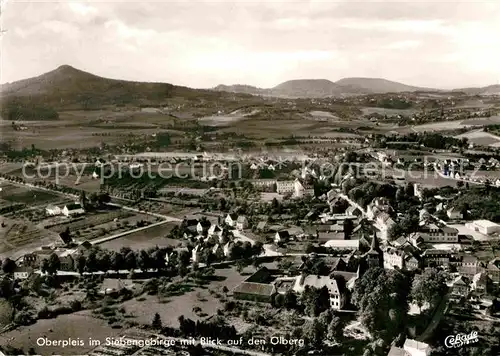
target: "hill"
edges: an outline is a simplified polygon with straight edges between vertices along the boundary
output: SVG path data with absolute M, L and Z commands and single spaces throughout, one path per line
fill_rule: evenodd
M 63 65 L 54 70 L 39 76 L 2 85 L 1 98 L 3 117 L 6 109 L 17 110 L 28 107 L 45 108 L 53 108 L 57 110 L 74 109 L 96 109 L 108 106 L 124 106 L 128 105 L 145 106 L 149 105 L 154 106 L 165 104 L 166 98 L 181 97 L 188 100 L 202 97 L 215 100 L 224 94 L 206 90 L 201 90 L 178 86 L 167 83 L 138 82 L 104 78 L 75 68 L 67 65 Z
M 453 90 L 457 92 L 462 92 L 469 95 L 500 95 L 500 84 L 496 84 L 498 85 L 492 85 L 484 87 L 474 88 L 464 88 Z
M 344 78 L 334 83 L 343 88 L 344 91 L 349 91 L 352 93 L 358 92 L 361 94 L 395 93 L 404 92 L 427 91 L 437 91 L 436 89 L 422 88 L 408 85 L 380 78 L 356 78 Z
M 436 91 L 435 89 L 421 88 L 379 78 L 345 78 L 335 82 L 324 79 L 304 79 L 287 81 L 269 89 L 263 89 L 245 85 L 234 85 L 230 86 L 222 85 L 217 86 L 214 90 L 257 95 L 268 95 L 272 96 L 296 98 L 300 97 L 307 98 L 316 98 L 346 96 L 359 95 L 389 93 L 409 92 L 422 91 Z

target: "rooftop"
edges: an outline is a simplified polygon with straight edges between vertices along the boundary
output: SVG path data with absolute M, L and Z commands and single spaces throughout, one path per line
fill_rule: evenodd
M 273 294 L 274 290 L 274 286 L 270 284 L 258 283 L 246 282 L 242 282 L 241 284 L 236 287 L 233 291 L 233 293 L 240 293 L 258 295 L 262 295 L 269 296 Z

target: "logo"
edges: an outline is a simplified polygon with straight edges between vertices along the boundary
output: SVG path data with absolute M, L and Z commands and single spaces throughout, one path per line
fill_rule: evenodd
M 446 347 L 449 348 L 459 348 L 465 345 L 467 345 L 478 342 L 478 335 L 477 331 L 474 331 L 469 334 L 461 334 L 451 335 L 447 336 L 444 342 Z

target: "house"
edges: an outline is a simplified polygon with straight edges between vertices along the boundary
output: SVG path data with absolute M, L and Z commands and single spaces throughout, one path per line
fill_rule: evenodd
M 496 257 L 496 258 L 489 262 L 486 269 L 487 274 L 488 274 L 494 283 L 500 283 L 500 257 Z
M 345 214 L 348 215 L 362 216 L 363 214 L 362 210 L 358 207 L 356 206 L 352 206 L 351 204 L 346 210 Z
M 53 252 L 54 254 L 54 250 L 50 248 L 42 247 L 42 249 L 33 251 L 33 252 L 24 255 L 23 260 L 23 265 L 27 267 L 36 268 L 40 268 L 41 264 L 44 259 L 48 259 Z
M 196 230 L 198 234 L 204 235 L 207 234 L 212 224 L 211 223 L 208 219 L 200 219 L 197 224 L 196 226 Z
M 405 254 L 403 250 L 397 249 L 392 247 L 388 247 L 383 250 L 383 265 L 385 269 L 403 269 L 405 264 Z
M 465 254 L 461 254 L 450 260 L 450 265 L 456 266 L 457 271 L 462 275 L 471 278 L 482 270 L 480 260 L 476 256 L 472 255 Z
M 293 194 L 295 191 L 295 181 L 291 180 L 286 180 L 288 181 L 277 181 L 276 184 L 276 189 L 277 193 L 282 195 L 287 194 Z
M 477 220 L 466 224 L 466 227 L 474 231 L 476 231 L 484 235 L 490 235 L 495 233 L 500 232 L 500 225 L 499 225 L 488 220 Z
M 272 296 L 276 293 L 274 285 L 270 284 L 260 283 L 244 282 L 239 285 L 233 290 L 233 295 L 235 299 L 252 301 L 256 302 L 260 302 L 269 303 L 272 301 Z
M 422 188 L 420 184 L 418 183 L 414 183 L 413 188 L 414 186 L 414 196 L 420 199 L 422 199 Z
M 250 182 L 257 190 L 264 189 L 270 189 L 274 187 L 276 185 L 277 181 L 274 179 L 253 179 L 255 180 L 250 180 Z
M 236 222 L 236 227 L 238 230 L 242 230 L 247 229 L 249 225 L 248 220 L 246 217 L 247 216 L 239 215 Z
M 85 211 L 80 203 L 75 203 L 73 204 L 65 205 L 63 209 L 62 210 L 62 214 L 67 217 L 71 217 L 81 215 L 85 213 Z
M 102 283 L 98 292 L 99 294 L 104 295 L 108 295 L 117 293 L 124 289 L 130 290 L 134 290 L 136 284 L 132 280 L 111 278 L 105 278 Z
M 402 348 L 394 346 L 392 346 L 387 355 L 388 356 L 410 356 L 412 355 Z
M 225 257 L 228 257 L 230 255 L 232 247 L 234 246 L 234 242 L 230 241 L 226 243 L 223 248 L 223 253 Z
M 50 216 L 54 216 L 61 215 L 62 213 L 62 211 L 60 207 L 52 205 L 48 205 L 45 210 L 47 215 Z
M 458 276 L 453 280 L 452 285 L 452 295 L 456 296 L 457 297 L 466 297 L 468 294 L 470 290 L 469 286 L 469 282 L 467 278 L 463 276 Z
M 438 225 L 434 223 L 427 223 L 424 225 L 419 227 L 418 235 L 423 238 L 424 242 L 429 243 L 458 243 L 458 229 L 444 225 Z
M 258 231 L 259 231 L 263 232 L 267 230 L 267 221 L 261 221 L 257 224 L 256 229 Z
M 252 301 L 257 302 L 263 302 L 268 303 L 272 302 L 272 298 L 275 293 L 276 295 L 276 289 L 274 285 L 269 283 L 271 278 L 271 274 L 267 268 L 263 267 L 250 276 L 246 279 L 233 290 L 233 295 L 236 299 Z
M 415 255 L 411 254 L 406 254 L 404 258 L 404 268 L 411 271 L 420 268 L 420 261 Z
M 212 253 L 215 257 L 216 261 L 218 261 L 223 260 L 225 256 L 224 252 L 224 248 L 218 243 L 214 245 L 212 249 Z
M 60 270 L 63 271 L 74 271 L 75 269 L 75 262 L 72 256 L 68 254 L 69 255 L 65 255 L 59 256 L 60 266 Z
M 404 342 L 403 349 L 407 352 L 408 352 L 410 356 L 429 356 L 431 353 L 431 347 L 427 344 L 423 342 L 418 341 L 411 339 L 406 339 L 405 344 Z
M 298 293 L 302 293 L 306 287 L 320 289 L 324 287 L 328 289 L 330 300 L 330 306 L 332 309 L 339 310 L 343 308 L 346 302 L 345 286 L 338 280 L 329 276 L 325 276 L 310 275 L 306 276 L 298 276 L 294 285 L 293 290 Z
M 388 233 L 391 228 L 395 223 L 388 213 L 384 212 L 377 214 L 375 221 L 375 226 L 380 232 L 380 236 L 382 240 L 387 240 L 388 238 Z
M 370 219 L 375 219 L 378 214 L 382 212 L 391 213 L 393 212 L 393 209 L 389 202 L 387 198 L 381 197 L 377 197 L 373 199 L 373 200 L 367 207 L 367 217 Z
M 33 268 L 26 266 L 18 266 L 14 271 L 14 279 L 19 280 L 23 280 L 29 278 L 29 277 L 33 272 Z
M 450 260 L 453 254 L 451 250 L 431 249 L 426 249 L 422 254 L 423 265 L 426 267 L 431 266 L 438 266 L 449 265 Z
M 207 232 L 207 233 L 209 237 L 214 236 L 220 237 L 221 236 L 223 232 L 223 228 L 221 227 L 217 224 L 212 224 L 209 228 Z
M 284 230 L 276 232 L 274 241 L 276 244 L 281 243 L 288 242 L 286 241 L 290 240 L 290 235 L 288 231 L 289 230 Z
M 84 241 L 75 249 L 75 253 L 73 254 L 80 254 L 86 257 L 89 254 L 93 244 L 88 241 Z
M 322 245 L 325 247 L 333 249 L 342 250 L 358 250 L 360 245 L 360 240 L 350 240 L 336 239 L 332 239 L 327 241 Z
M 480 295 L 487 294 L 491 291 L 492 282 L 491 278 L 484 272 L 477 274 L 473 276 L 471 285 L 471 289 L 475 291 L 475 292 Z
M 231 227 L 235 227 L 237 222 L 238 215 L 235 213 L 231 213 L 227 215 L 224 221 L 227 225 Z
M 463 219 L 463 215 L 461 211 L 456 208 L 453 207 L 447 210 L 447 215 L 449 219 L 454 220 L 458 220 Z
M 314 196 L 314 189 L 312 185 L 308 184 L 305 182 L 298 179 L 296 179 L 294 183 L 294 192 L 293 194 L 295 198 L 301 198 L 305 196 Z
M 201 258 L 202 250 L 203 252 L 204 248 L 201 244 L 197 244 L 193 250 L 192 249 L 192 254 L 191 258 L 193 262 L 199 262 Z

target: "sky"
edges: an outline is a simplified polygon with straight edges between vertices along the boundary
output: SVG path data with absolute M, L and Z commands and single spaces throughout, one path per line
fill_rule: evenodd
M 290 79 L 328 79 L 333 81 L 346 77 L 376 77 L 402 82 L 406 84 L 443 89 L 500 84 L 500 0 L 467 1 L 453 0 L 429 1 L 411 0 L 362 1 L 342 0 L 333 1 L 299 0 L 205 1 L 201 0 L 43 1 L 2 0 L 1 27 L 4 32 L 0 38 L 1 62 L 0 82 L 4 83 L 39 75 L 65 64 L 105 77 L 131 80 L 165 82 L 199 88 L 209 88 L 221 84 L 245 84 L 268 88 Z

